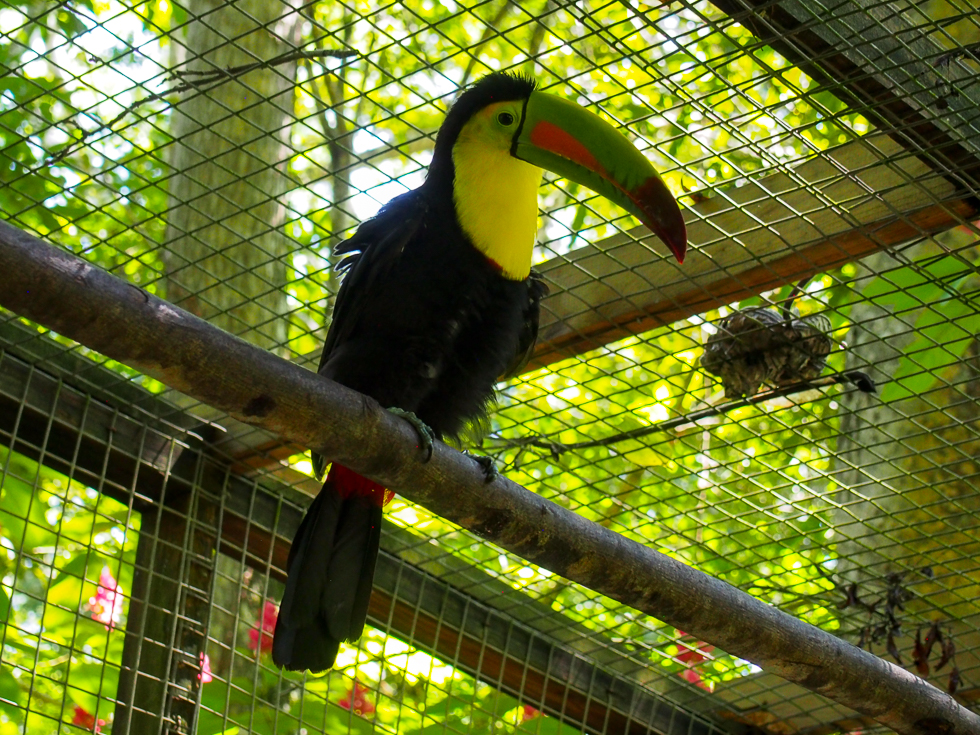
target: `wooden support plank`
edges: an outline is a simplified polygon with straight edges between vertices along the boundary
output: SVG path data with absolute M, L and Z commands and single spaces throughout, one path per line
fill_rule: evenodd
M 185 735 L 196 732 L 197 707 L 200 685 L 201 657 L 206 646 L 206 631 L 210 612 L 210 595 L 217 536 L 212 530 L 217 518 L 217 504 L 201 495 L 195 483 L 190 493 L 180 487 L 183 483 L 169 484 L 163 503 L 150 506 L 142 514 L 132 592 L 129 605 L 113 726 L 114 731 L 122 734 L 157 733 L 164 735 Z
M 113 727 L 117 733 L 192 733 L 196 710 L 198 657 L 187 650 L 203 651 L 203 636 L 209 611 L 208 597 L 215 534 L 204 530 L 216 521 L 215 504 L 202 497 L 177 465 L 168 472 L 167 468 L 174 454 L 174 439 L 141 421 L 70 386 L 48 373 L 0 349 L 0 440 L 15 450 L 104 493 L 141 514 L 141 527 L 128 614 Z M 131 385 L 121 389 L 120 404 L 135 395 Z M 15 336 L 17 327 L 4 324 L 3 336 Z M 69 360 L 76 368 L 81 358 L 70 356 Z
M 694 206 L 687 219 L 692 243 L 699 251 L 683 268 L 696 283 L 685 291 L 673 265 L 649 255 L 645 273 L 628 273 L 640 252 L 634 247 L 619 256 L 615 240 L 597 245 L 599 255 L 586 248 L 572 254 L 565 265 L 553 260 L 543 268 L 559 289 L 546 305 L 553 323 L 542 328 L 542 340 L 531 367 L 539 367 L 635 333 L 780 285 L 788 280 L 805 277 L 924 234 L 933 234 L 977 216 L 980 175 L 980 77 L 959 62 L 939 63 L 949 51 L 928 38 L 928 28 L 914 25 L 891 4 L 870 0 L 838 0 L 831 4 L 791 0 L 713 0 L 714 4 L 804 70 L 820 84 L 877 125 L 877 136 L 856 141 L 802 166 L 792 173 L 807 190 L 786 190 L 782 174 Z M 754 268 L 742 269 L 745 260 L 727 251 L 714 260 L 710 232 L 715 207 L 725 200 L 748 207 L 742 222 L 742 244 L 760 259 Z M 575 291 L 568 287 L 577 268 L 603 283 Z M 778 232 L 786 252 L 773 256 L 767 233 Z M 871 145 L 883 153 L 878 165 L 863 158 Z M 875 194 L 889 192 L 891 208 L 876 207 Z M 664 299 L 643 298 L 652 286 L 661 286 Z M 839 191 L 858 182 L 866 187 L 864 193 Z M 757 219 L 759 237 L 749 237 L 752 219 Z M 773 208 L 765 212 L 765 195 L 774 195 Z M 946 178 L 948 189 L 936 184 L 936 175 Z M 722 267 L 713 273 L 705 255 Z M 836 181 L 820 178 L 826 173 L 843 177 Z M 899 147 L 880 141 L 887 134 Z M 590 311 L 600 312 L 608 318 L 589 317 Z
M 692 250 L 684 265 L 678 265 L 643 241 L 624 235 L 573 251 L 540 267 L 553 293 L 544 301 L 539 344 L 529 368 L 541 367 L 633 335 L 784 285 L 921 236 L 946 230 L 977 214 L 975 205 L 955 195 L 955 186 L 883 135 L 857 140 L 796 167 L 745 186 L 727 190 L 684 211 Z M 629 234 L 640 237 L 643 231 L 635 230 Z

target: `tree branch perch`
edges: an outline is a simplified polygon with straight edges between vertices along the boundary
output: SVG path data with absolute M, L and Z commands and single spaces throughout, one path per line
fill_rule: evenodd
M 780 611 L 728 585 L 553 504 L 501 476 L 487 484 L 482 470 L 473 460 L 439 443 L 430 462 L 422 464 L 413 428 L 374 401 L 234 337 L 67 252 L 0 222 L 0 305 L 147 374 L 242 421 L 269 429 L 338 461 L 511 552 L 567 578 L 686 631 L 700 639 L 872 717 L 904 735 L 980 735 L 980 718 L 917 676 Z

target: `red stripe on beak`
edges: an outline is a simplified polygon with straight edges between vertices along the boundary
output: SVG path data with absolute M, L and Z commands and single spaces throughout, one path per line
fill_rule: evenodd
M 586 147 L 569 133 L 556 125 L 548 121 L 541 121 L 536 124 L 530 135 L 530 142 L 541 149 L 552 152 L 600 174 L 608 180 L 609 176 L 604 168 Z
M 554 155 L 596 174 L 629 200 L 635 207 L 634 214 L 667 245 L 680 263 L 684 261 L 687 248 L 686 228 L 683 217 L 675 200 L 664 182 L 654 173 L 633 189 L 626 189 L 621 181 L 608 170 L 582 142 L 566 130 L 547 120 L 539 120 L 530 130 L 527 141 L 535 148 Z M 525 153 L 524 160 L 549 168 L 548 162 L 537 161 Z M 583 179 L 577 178 L 572 170 L 569 174 L 570 179 L 583 183 Z M 562 167 L 549 169 L 560 173 Z M 631 165 L 628 158 L 624 166 Z M 614 166 L 618 163 L 607 161 Z

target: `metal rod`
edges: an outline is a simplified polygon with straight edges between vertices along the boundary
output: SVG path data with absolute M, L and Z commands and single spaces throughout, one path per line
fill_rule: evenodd
M 863 713 L 906 735 L 980 735 L 980 718 L 919 677 L 778 610 L 726 584 L 547 501 L 501 476 L 488 484 L 479 464 L 442 443 L 437 445 L 430 461 L 423 464 L 414 429 L 372 400 L 236 338 L 61 249 L 53 246 L 0 222 L 0 305 L 149 375 L 244 422 L 265 427 L 345 465 L 529 561 L 655 617 L 783 677 Z

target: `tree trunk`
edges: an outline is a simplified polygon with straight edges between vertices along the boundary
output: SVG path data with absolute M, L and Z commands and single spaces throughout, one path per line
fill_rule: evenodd
M 267 349 L 280 350 L 286 339 L 286 287 L 289 243 L 282 230 L 287 215 L 282 198 L 288 187 L 285 171 L 290 154 L 288 139 L 293 116 L 295 63 L 255 71 L 200 94 L 188 93 L 175 109 L 172 122 L 173 141 L 168 158 L 174 175 L 170 183 L 170 209 L 164 254 L 168 299 L 221 327 Z M 204 71 L 273 58 L 296 47 L 300 25 L 298 12 L 287 3 L 241 0 L 233 4 L 218 0 L 204 0 L 194 6 L 198 16 L 187 25 L 178 55 L 190 60 L 180 68 Z
M 296 62 L 251 72 L 201 94 L 187 93 L 174 110 L 168 162 L 174 174 L 170 182 L 170 206 L 164 254 L 167 299 L 264 349 L 281 352 L 287 340 L 287 259 L 292 245 L 282 230 L 287 217 L 283 197 L 290 185 L 285 173 L 290 156 L 289 131 L 294 119 L 294 90 Z M 301 16 L 290 2 L 204 0 L 192 6 L 195 13 L 181 36 L 174 34 L 174 68 L 205 71 L 270 59 L 298 47 Z M 216 561 L 218 580 L 211 609 L 232 614 L 211 614 L 209 636 L 222 644 L 209 646 L 215 676 L 226 676 L 231 669 L 231 647 L 243 592 L 242 563 L 221 555 Z M 243 620 L 246 627 L 256 624 L 254 620 Z
M 980 574 L 976 560 L 980 558 L 980 365 L 980 346 L 975 339 L 957 364 L 935 371 L 937 382 L 923 394 L 888 403 L 852 389 L 839 397 L 842 414 L 834 477 L 839 488 L 834 533 L 841 577 L 856 585 L 856 596 L 865 604 L 883 598 L 873 616 L 860 604 L 843 613 L 851 619 L 844 630 L 877 625 L 893 626 L 883 617 L 890 606 L 903 629 L 892 628 L 891 635 L 908 666 L 916 629 L 927 621 L 938 621 L 955 639 L 959 669 L 976 664 L 980 638 L 975 632 L 980 616 Z M 853 306 L 850 315 L 853 325 L 847 337 L 847 369 L 868 371 L 881 387 L 891 379 L 916 336 L 915 323 L 930 305 L 897 315 L 867 300 Z M 885 273 L 899 265 L 888 252 L 865 258 L 854 281 L 860 290 L 876 274 Z M 900 596 L 904 610 L 887 602 L 889 589 Z M 908 251 L 911 259 L 926 252 L 922 246 Z M 965 260 L 974 256 L 955 245 Z M 883 656 L 885 640 L 875 646 Z M 963 239 L 963 232 L 949 234 Z M 948 676 L 951 666 L 939 674 Z

